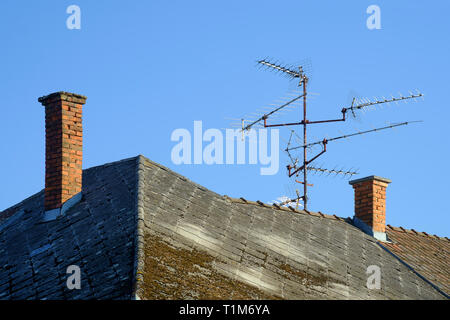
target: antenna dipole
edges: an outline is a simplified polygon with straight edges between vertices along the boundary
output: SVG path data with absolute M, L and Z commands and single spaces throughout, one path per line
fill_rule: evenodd
M 358 100 L 354 97 L 350 106 L 341 109 L 342 117 L 336 119 L 318 120 L 312 121 L 307 118 L 307 87 L 309 78 L 305 73 L 302 66 L 299 66 L 297 71 L 292 67 L 284 66 L 278 63 L 272 62 L 266 59 L 263 59 L 256 62 L 260 65 L 280 73 L 290 78 L 299 79 L 298 86 L 303 88 L 302 94 L 296 96 L 283 104 L 278 106 L 250 123 L 247 126 L 242 118 L 242 132 L 248 131 L 254 126 L 263 123 L 265 128 L 274 127 L 299 125 L 303 125 L 303 144 L 295 147 L 291 147 L 292 134 L 296 132 L 292 130 L 286 150 L 291 162 L 287 167 L 289 177 L 296 176 L 297 178 L 302 170 L 303 172 L 303 181 L 295 180 L 298 183 L 303 184 L 303 196 L 296 189 L 297 197 L 293 199 L 288 198 L 281 204 L 283 205 L 294 202 L 303 201 L 304 210 L 307 210 L 308 202 L 308 186 L 314 186 L 308 183 L 308 179 L 307 175 L 308 171 L 338 175 L 347 176 L 352 176 L 358 173 L 351 170 L 346 171 L 342 169 L 327 169 L 309 165 L 327 151 L 327 145 L 329 142 L 354 136 L 401 126 L 421 121 L 414 121 L 404 122 L 370 130 L 363 131 L 323 140 L 310 143 L 307 140 L 307 126 L 311 124 L 316 124 L 336 122 L 345 122 L 347 119 L 346 115 L 350 111 L 354 117 L 356 111 L 377 105 L 423 97 L 423 93 L 412 94 L 405 96 L 401 95 L 397 97 L 370 100 L 366 99 Z M 268 124 L 268 119 L 282 109 L 287 108 L 302 98 L 302 114 L 300 114 L 300 121 L 294 122 L 274 124 Z M 298 149 L 303 149 L 303 164 L 299 167 L 296 165 L 301 161 L 293 158 L 290 152 Z M 316 145 L 321 145 L 323 150 L 308 160 L 308 148 Z

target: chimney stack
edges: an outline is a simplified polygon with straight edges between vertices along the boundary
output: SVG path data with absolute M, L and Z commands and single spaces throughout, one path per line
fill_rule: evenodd
M 386 189 L 391 180 L 375 176 L 369 176 L 364 178 L 350 181 L 349 184 L 352 185 L 355 191 L 355 207 L 354 224 L 365 232 L 373 236 L 377 239 L 383 241 L 387 241 L 385 230 L 386 226 Z
M 82 181 L 82 108 L 86 101 L 86 97 L 76 94 L 64 92 L 57 92 L 37 99 L 45 108 L 46 149 L 45 164 L 45 197 L 44 204 L 46 213 L 52 211 L 55 217 L 59 215 L 63 205 L 70 199 L 76 198 L 77 200 L 81 199 Z

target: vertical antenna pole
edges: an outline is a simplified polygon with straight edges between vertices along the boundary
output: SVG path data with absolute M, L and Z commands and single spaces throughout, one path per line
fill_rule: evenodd
M 305 145 L 304 150 L 303 172 L 304 180 L 304 199 L 303 197 L 304 205 L 304 210 L 307 210 L 307 201 L 308 203 L 307 193 L 307 150 L 306 146 L 307 142 L 307 121 L 306 117 L 307 113 L 306 100 L 306 91 L 307 79 L 305 75 L 302 76 L 303 88 L 303 125 L 304 141 Z

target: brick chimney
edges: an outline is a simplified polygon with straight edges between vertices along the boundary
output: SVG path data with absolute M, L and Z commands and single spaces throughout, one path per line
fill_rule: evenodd
M 68 200 L 72 199 L 72 201 L 81 199 L 82 179 L 82 107 L 86 101 L 86 97 L 72 93 L 62 92 L 57 92 L 37 99 L 45 108 L 46 149 L 45 164 L 45 195 L 44 206 L 47 214 L 50 210 L 55 217 L 60 214 L 63 206 Z
M 350 181 L 349 184 L 353 186 L 355 193 L 355 207 L 354 224 L 365 232 L 373 236 L 379 240 L 383 241 L 387 240 L 385 231 L 386 223 L 386 189 L 391 180 L 375 176 L 369 176 L 364 178 Z

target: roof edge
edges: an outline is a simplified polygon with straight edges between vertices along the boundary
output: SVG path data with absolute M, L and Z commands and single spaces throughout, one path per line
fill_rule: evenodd
M 131 299 L 136 300 L 140 300 L 140 295 L 143 289 L 142 286 L 143 282 L 144 262 L 145 257 L 144 250 L 144 211 L 143 206 L 139 205 L 144 201 L 144 194 L 143 173 L 145 169 L 144 164 L 145 160 L 150 161 L 142 155 L 138 155 L 136 158 L 136 173 L 137 177 L 135 211 L 136 222 L 135 235 L 135 241 L 134 274 L 133 272 Z
M 411 229 L 406 229 L 402 227 L 396 227 L 390 225 L 390 224 L 386 224 L 386 229 L 388 229 L 392 231 L 404 233 L 412 234 L 421 236 L 426 237 L 433 239 L 444 240 L 450 241 L 450 239 L 447 237 L 442 237 L 435 234 L 429 234 L 425 232 L 415 231 L 417 230 Z
M 131 161 L 131 160 L 140 158 L 141 157 L 145 158 L 144 156 L 140 155 L 132 157 L 110 162 L 100 165 L 98 165 L 84 169 L 81 171 L 86 172 L 97 168 L 104 167 L 105 167 L 117 164 L 123 162 Z M 39 191 L 26 198 L 15 204 L 11 205 L 12 206 L 5 208 L 2 212 L 0 209 L 0 221 L 2 218 L 2 214 L 8 211 L 20 206 L 27 201 L 28 201 L 32 198 L 37 196 L 45 191 L 45 187 Z
M 345 218 L 334 215 L 325 214 L 319 211 L 315 212 L 304 210 L 299 210 L 291 206 L 280 206 L 276 203 L 270 204 L 264 203 L 260 200 L 254 201 L 248 200 L 242 197 L 240 198 L 234 198 L 227 195 L 223 195 L 223 197 L 234 203 L 246 204 L 251 205 L 261 206 L 277 210 L 293 212 L 312 216 L 321 217 L 334 220 L 345 221 L 349 221 L 350 217 Z M 449 237 L 443 237 L 433 234 L 433 235 L 423 232 L 417 231 L 413 229 L 406 229 L 402 227 L 394 227 L 388 224 L 387 223 L 386 228 L 394 231 L 407 233 L 414 234 L 434 239 L 445 240 L 450 241 Z
M 224 195 L 223 197 L 234 203 L 246 204 L 251 205 L 261 206 L 277 210 L 293 212 L 297 213 L 302 214 L 329 219 L 340 221 L 346 221 L 350 218 L 345 218 L 339 217 L 335 215 L 331 215 L 325 214 L 319 211 L 318 212 L 314 212 L 306 210 L 299 210 L 291 206 L 280 206 L 276 203 L 270 204 L 266 204 L 259 200 L 255 201 L 251 201 L 244 198 L 243 197 L 239 198 L 234 198 Z

